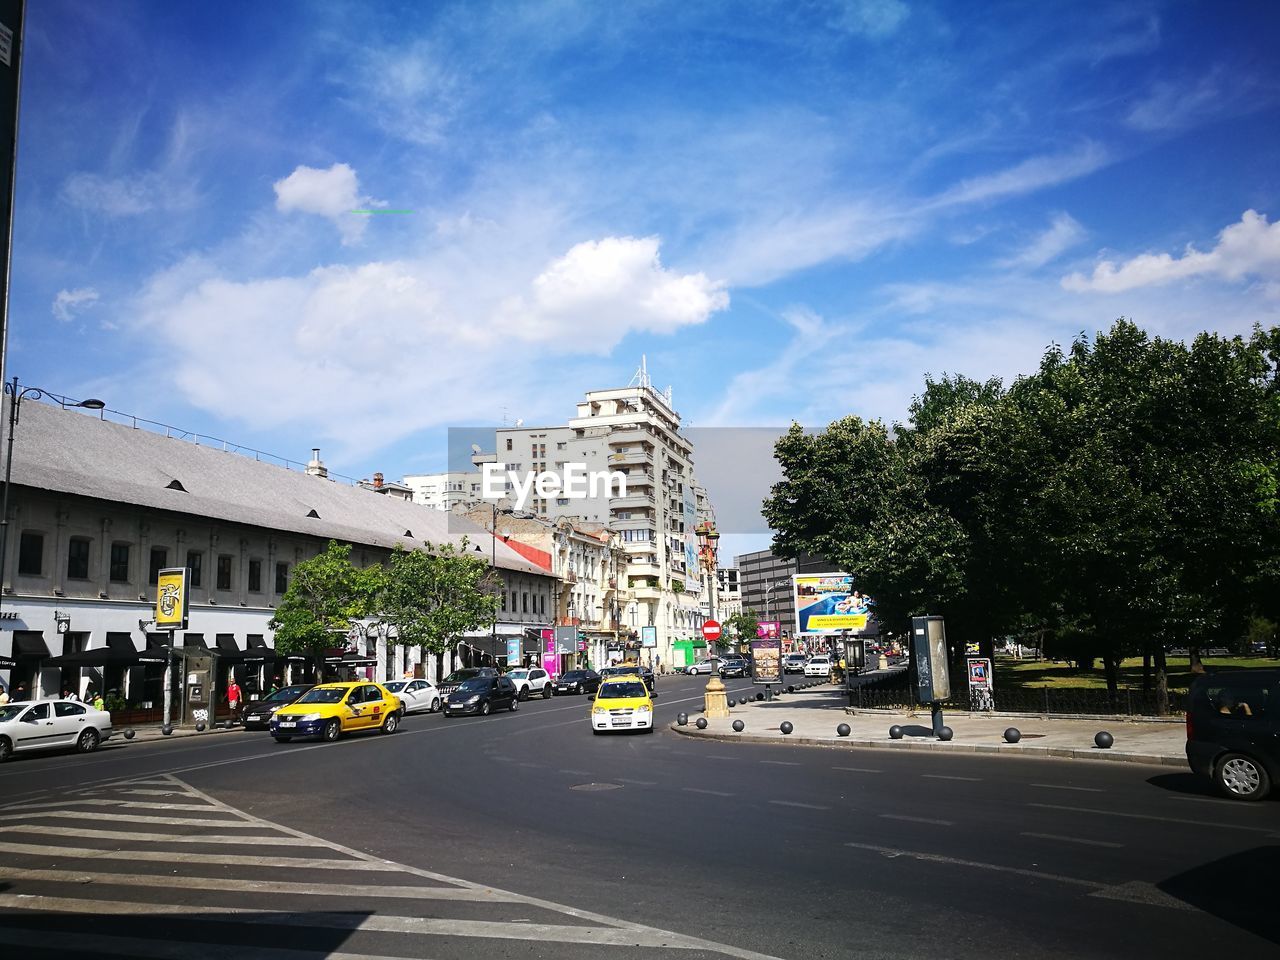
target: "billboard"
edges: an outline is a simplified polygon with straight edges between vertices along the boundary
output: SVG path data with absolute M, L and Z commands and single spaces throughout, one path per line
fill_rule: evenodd
M 755 639 L 750 643 L 752 658 L 752 683 L 757 684 L 781 684 L 783 680 L 783 668 L 781 652 L 781 642 L 778 638 L 769 639 Z
M 187 568 L 167 568 L 158 571 L 157 594 L 155 612 L 155 626 L 158 631 L 175 631 L 188 629 L 189 577 Z
M 657 646 L 657 630 L 656 626 L 642 626 L 640 629 L 642 647 L 647 648 L 653 648 Z
M 761 639 L 779 639 L 781 635 L 781 625 L 779 621 L 759 621 L 757 627 L 757 637 Z
M 793 588 L 798 634 L 836 634 L 847 631 L 865 634 L 876 634 L 875 623 L 871 616 L 872 600 L 854 589 L 852 576 L 845 573 L 793 574 Z

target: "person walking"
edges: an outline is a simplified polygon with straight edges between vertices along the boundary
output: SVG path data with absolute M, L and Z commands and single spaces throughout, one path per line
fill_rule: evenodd
M 10 700 L 7 688 L 0 687 L 0 706 L 8 704 Z
M 227 689 L 227 699 L 230 710 L 232 724 L 239 723 L 239 713 L 242 696 L 241 690 L 233 675 L 229 681 Z
M 95 710 L 101 711 L 105 711 L 105 701 L 103 697 L 100 693 L 92 694 L 92 705 Z

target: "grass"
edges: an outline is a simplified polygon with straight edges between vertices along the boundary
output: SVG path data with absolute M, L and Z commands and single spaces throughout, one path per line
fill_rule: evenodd
M 1006 689 L 1106 689 L 1106 677 L 1099 660 L 1094 670 L 1080 670 L 1064 662 L 1021 660 L 999 657 L 995 661 L 995 690 Z M 1202 661 L 1206 669 L 1265 668 L 1280 669 L 1280 660 L 1263 657 L 1203 657 Z M 1167 658 L 1168 687 L 1172 691 L 1188 689 L 1193 678 L 1188 657 L 1171 657 Z M 1119 672 L 1120 689 L 1139 690 L 1142 686 L 1142 658 L 1133 658 L 1122 661 Z

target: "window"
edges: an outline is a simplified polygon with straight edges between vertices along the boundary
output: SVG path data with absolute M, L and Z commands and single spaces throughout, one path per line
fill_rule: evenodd
M 68 579 L 88 579 L 89 573 L 90 540 L 86 538 L 72 537 L 69 543 L 66 575 Z
M 232 556 L 228 555 L 219 555 L 217 561 L 216 589 L 221 590 L 231 590 L 232 568 Z
M 513 442 L 512 438 L 506 438 L 506 451 L 513 451 Z
M 288 586 L 288 566 L 287 562 L 277 562 L 275 568 L 275 591 L 277 595 L 282 595 L 287 592 Z
M 161 547 L 152 547 L 150 551 L 149 578 L 148 583 L 154 585 L 158 583 L 159 571 L 167 566 L 167 548 Z
M 83 705 L 69 702 L 54 702 L 55 717 L 77 716 L 86 714 L 87 710 Z
M 190 585 L 194 587 L 202 587 L 202 561 L 203 553 L 196 551 L 188 551 L 186 558 L 186 564 L 190 571 Z
M 20 575 L 38 576 L 42 575 L 43 534 L 34 532 L 24 531 L 21 536 L 20 542 L 18 571 Z
M 21 719 L 25 722 L 35 722 L 49 719 L 49 703 L 41 703 L 32 707 Z
M 529 598 L 527 592 L 522 592 L 522 613 L 529 613 Z
M 508 609 L 508 592 L 504 590 L 502 593 L 502 610 L 505 611 Z
M 248 590 L 251 592 L 261 592 L 261 585 L 262 561 L 259 559 L 250 559 L 248 573 Z
M 109 577 L 111 582 L 124 583 L 129 582 L 129 571 L 130 545 L 126 543 L 113 543 L 111 547 Z

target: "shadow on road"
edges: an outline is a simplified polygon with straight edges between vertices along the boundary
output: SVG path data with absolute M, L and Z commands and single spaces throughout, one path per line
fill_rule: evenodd
M 1280 912 L 1276 911 L 1275 893 L 1280 872 L 1280 845 L 1271 845 L 1253 848 L 1192 869 L 1157 884 L 1158 888 L 1190 905 L 1275 944 L 1280 944 Z
M 1216 791 L 1208 779 L 1189 772 L 1181 772 L 1155 775 L 1147 779 L 1148 783 L 1159 788 L 1180 794 L 1223 799 L 1221 794 Z

